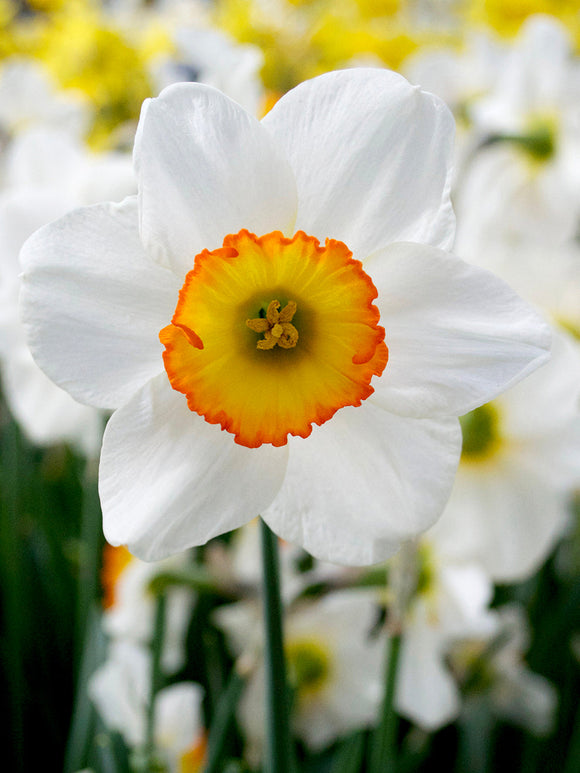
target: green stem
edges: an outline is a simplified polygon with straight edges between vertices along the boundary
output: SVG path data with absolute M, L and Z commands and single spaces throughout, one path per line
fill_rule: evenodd
M 373 738 L 370 769 L 370 773 L 390 773 L 396 769 L 397 746 L 396 741 L 398 725 L 398 717 L 394 708 L 394 700 L 396 688 L 396 679 L 399 663 L 402 638 L 400 634 L 389 635 L 386 651 L 386 669 L 385 690 L 381 716 Z
M 565 766 L 563 773 L 573 773 L 577 770 L 578 762 L 580 759 L 580 706 L 576 713 L 574 725 L 568 749 Z
M 462 713 L 458 720 L 459 740 L 456 769 L 458 772 L 467 770 L 471 773 L 487 773 L 491 770 L 490 752 L 493 747 L 492 737 L 494 726 L 494 720 L 484 700 L 477 696 L 464 702 Z
M 234 668 L 226 689 L 223 693 L 218 704 L 211 726 L 208 742 L 208 759 L 204 773 L 219 773 L 222 769 L 224 752 L 229 735 L 229 731 L 235 714 L 236 707 L 244 685 L 244 679 Z
M 88 695 L 87 684 L 91 676 L 105 659 L 106 651 L 106 636 L 102 624 L 99 607 L 95 604 L 90 610 L 85 632 L 85 640 L 76 685 L 74 704 L 69 734 L 66 747 L 64 773 L 73 773 L 87 767 L 90 745 L 96 734 L 97 718 L 95 709 Z
M 26 596 L 24 545 L 20 523 L 21 513 L 21 466 L 24 462 L 18 428 L 5 412 L 4 404 L 0 402 L 0 565 L 2 569 L 0 576 L 0 598 L 4 622 L 2 626 L 2 676 L 6 681 L 8 696 L 10 735 L 13 745 L 14 761 L 24 759 L 25 725 L 24 709 L 28 687 L 24 662 L 26 635 L 23 612 Z M 25 770 L 21 763 L 15 770 Z M 11 758 L 8 754 L 8 766 Z
M 75 659 L 76 669 L 78 673 L 83 656 L 83 648 L 86 642 L 87 622 L 99 595 L 99 577 L 103 544 L 102 519 L 97 484 L 97 477 L 98 465 L 94 459 L 87 459 L 83 480 L 83 495 L 81 519 L 80 560 L 78 579 L 77 610 L 75 625 Z
M 153 771 L 158 769 L 155 760 L 155 705 L 157 693 L 162 685 L 163 677 L 161 666 L 161 660 L 163 645 L 165 625 L 166 601 L 165 593 L 161 593 L 156 598 L 155 616 L 153 637 L 151 643 L 151 654 L 152 658 L 150 690 L 146 724 L 145 761 L 144 771 Z
M 261 522 L 263 575 L 263 595 L 265 638 L 265 669 L 267 724 L 266 773 L 291 773 L 291 745 L 289 727 L 289 707 L 283 637 L 282 620 L 283 616 L 280 589 L 278 551 L 277 538 L 271 531 L 264 521 Z

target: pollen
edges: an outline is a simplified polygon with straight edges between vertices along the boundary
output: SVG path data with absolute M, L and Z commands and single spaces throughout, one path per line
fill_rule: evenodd
M 371 378 L 381 375 L 389 357 L 378 309 L 372 302 L 378 296 L 375 286 L 345 244 L 328 238 L 324 244 L 301 231 L 289 238 L 278 231 L 259 236 L 244 230 L 226 237 L 221 248 L 198 254 L 181 290 L 172 322 L 160 332 L 165 369 L 172 387 L 186 396 L 189 409 L 234 435 L 235 442 L 253 449 L 267 442 L 278 447 L 288 443 L 288 436 L 309 437 L 313 424 L 322 425 L 344 406 L 358 406 L 372 394 Z
M 246 320 L 247 327 L 258 333 L 264 333 L 264 337 L 257 342 L 257 348 L 263 350 L 273 349 L 277 345 L 286 349 L 293 348 L 297 343 L 299 335 L 295 326 L 291 322 L 297 309 L 295 301 L 289 301 L 282 311 L 279 311 L 281 303 L 277 300 L 269 302 L 265 317 Z

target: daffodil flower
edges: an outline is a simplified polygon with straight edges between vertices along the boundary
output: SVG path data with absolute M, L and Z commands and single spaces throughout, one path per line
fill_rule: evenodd
M 337 592 L 290 607 L 285 614 L 285 651 L 290 680 L 293 690 L 293 729 L 311 750 L 319 750 L 350 732 L 370 725 L 376 719 L 381 697 L 381 672 L 384 660 L 385 635 L 376 628 L 380 610 L 373 590 L 351 589 Z M 220 607 L 215 614 L 217 625 L 223 629 L 232 649 L 238 657 L 239 667 L 249 669 L 249 677 L 237 711 L 239 724 L 243 731 L 246 743 L 245 753 L 251 765 L 259 766 L 263 756 L 264 744 L 264 669 L 262 657 L 263 642 L 260 637 L 259 610 L 254 603 L 246 601 Z
M 106 538 L 149 561 L 184 550 L 244 524 L 259 513 L 279 536 L 301 545 L 317 557 L 347 564 L 367 564 L 388 558 L 407 539 L 428 528 L 440 515 L 451 489 L 462 442 L 457 417 L 487 401 L 547 360 L 550 331 L 503 281 L 448 254 L 455 232 L 449 193 L 454 121 L 443 103 L 388 70 L 362 68 L 326 74 L 289 91 L 260 123 L 216 89 L 198 84 L 175 84 L 143 106 L 134 152 L 139 194 L 119 205 L 106 204 L 78 210 L 36 233 L 24 246 L 23 311 L 33 355 L 49 375 L 78 399 L 114 411 L 105 433 L 100 465 L 100 489 Z
M 27 238 L 42 225 L 76 207 L 102 200 L 104 196 L 123 198 L 135 189 L 130 156 L 113 153 L 91 154 L 77 139 L 54 127 L 42 125 L 23 130 L 12 140 L 3 155 L 3 188 L 0 192 L 0 371 L 3 394 L 10 411 L 30 441 L 41 446 L 69 442 L 86 455 L 97 459 L 101 442 L 103 419 L 99 412 L 73 400 L 69 394 L 56 386 L 39 368 L 32 359 L 19 318 L 18 303 L 21 267 L 18 258 L 19 251 Z
M 573 493 L 580 485 L 580 359 L 576 341 L 560 333 L 553 332 L 552 360 L 548 365 L 492 402 L 477 409 L 462 419 L 464 434 L 463 451 L 452 494 L 441 518 L 432 529 L 442 551 L 451 559 L 477 562 L 495 582 L 523 582 L 535 573 L 570 525 L 570 504 Z
M 147 732 L 147 717 L 151 671 L 151 657 L 148 649 L 131 641 L 120 639 L 111 643 L 107 658 L 91 676 L 88 683 L 88 693 L 99 715 L 108 729 L 119 732 L 132 751 L 138 754 L 146 742 Z M 205 754 L 206 736 L 202 721 L 203 688 L 195 682 L 183 681 L 164 687 L 157 693 L 155 707 L 155 754 L 159 760 L 161 769 L 174 773 L 182 770 L 201 771 Z

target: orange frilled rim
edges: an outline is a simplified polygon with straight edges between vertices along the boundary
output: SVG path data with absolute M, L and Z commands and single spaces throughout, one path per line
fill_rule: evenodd
M 381 375 L 389 359 L 378 309 L 372 302 L 377 296 L 376 287 L 344 243 L 329 238 L 322 247 L 317 239 L 299 230 L 291 239 L 276 231 L 259 237 L 245 230 L 225 237 L 222 248 L 198 254 L 181 290 L 172 322 L 160 332 L 165 368 L 172 387 L 186 396 L 189 409 L 234 435 L 236 443 L 252 448 L 268 443 L 278 447 L 286 444 L 289 435 L 309 437 L 313 424 L 322 425 L 344 406 L 358 406 L 374 391 L 370 384 L 372 377 Z

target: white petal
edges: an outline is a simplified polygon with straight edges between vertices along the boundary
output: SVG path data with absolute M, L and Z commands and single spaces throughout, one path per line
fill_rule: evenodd
M 106 726 L 121 733 L 129 745 L 136 746 L 145 742 L 146 730 L 146 716 L 151 674 L 151 658 L 147 649 L 121 639 L 112 643 L 107 659 L 90 677 L 87 687 L 89 696 Z
M 176 306 L 180 284 L 170 271 L 152 262 L 143 251 L 137 231 L 136 199 L 128 199 L 121 205 L 99 205 L 75 211 L 36 232 L 25 244 L 21 253 L 24 269 L 21 299 L 23 320 L 27 329 L 29 345 L 36 361 L 49 377 L 79 401 L 105 408 L 116 408 L 152 377 L 163 370 L 162 349 L 158 336 L 160 329 L 169 323 Z
M 377 300 L 389 350 L 389 361 L 382 377 L 374 382 L 375 392 L 371 400 L 388 410 L 408 416 L 461 415 L 492 399 L 546 361 L 549 356 L 550 330 L 535 311 L 517 296 L 509 286 L 489 272 L 466 263 L 448 253 L 421 245 L 403 243 L 394 245 L 374 255 L 365 266 L 380 293 Z
M 200 737 L 203 731 L 202 718 L 202 708 L 203 690 L 200 685 L 193 682 L 178 682 L 170 685 L 160 690 L 156 697 L 155 708 L 155 740 L 158 748 L 168 755 L 173 764 L 171 769 L 178 769 L 180 756 Z
M 3 129 L 9 133 L 19 132 L 24 127 L 38 123 L 45 125 L 64 128 L 73 135 L 80 137 L 84 134 L 91 119 L 88 101 L 81 92 L 73 89 L 58 90 L 45 68 L 38 62 L 30 58 L 12 56 L 4 59 L 0 79 L 0 123 Z
M 0 280 L 3 284 L 9 280 L 16 280 L 20 272 L 19 252 L 27 238 L 47 223 L 64 215 L 78 203 L 66 190 L 40 186 L 31 187 L 27 186 L 14 189 L 7 189 L 0 197 Z
M 430 526 L 440 514 L 449 495 L 459 455 L 461 440 L 458 423 L 455 419 L 429 420 L 406 419 L 378 409 L 367 402 L 358 408 L 344 408 L 306 439 L 291 438 L 287 475 L 280 493 L 263 517 L 277 534 L 291 542 L 299 544 L 317 558 L 352 565 L 366 565 L 384 560 L 394 553 L 403 541 L 415 536 Z
M 195 255 L 205 248 L 212 250 L 222 246 L 224 236 L 245 228 L 258 234 L 293 228 L 296 212 L 296 187 L 289 165 L 259 122 L 233 101 L 215 89 L 199 84 L 181 83 L 168 87 L 158 98 L 145 101 L 135 144 L 135 160 L 140 200 L 141 232 L 145 245 L 155 259 L 172 266 L 181 274 L 192 268 Z
M 248 522 L 268 506 L 280 488 L 284 475 L 287 450 L 268 447 L 249 449 L 235 443 L 232 435 L 209 423 L 189 410 L 184 396 L 172 390 L 166 375 L 161 374 L 140 390 L 133 399 L 113 414 L 105 431 L 99 477 L 105 536 L 114 545 L 127 544 L 131 552 L 145 560 L 156 560 L 206 542 L 210 539 Z
M 433 529 L 433 536 L 442 551 L 453 560 L 476 561 L 498 582 L 513 582 L 527 579 L 538 569 L 561 534 L 567 521 L 567 501 L 562 493 L 511 460 L 505 458 L 495 465 L 461 465 L 449 503 L 442 517 Z
M 65 131 L 45 126 L 36 126 L 20 134 L 9 146 L 6 156 L 6 181 L 9 186 L 26 185 L 48 185 L 71 191 L 72 183 L 78 173 L 79 168 L 83 168 L 87 158 L 82 142 Z
M 534 438 L 542 440 L 553 435 L 556 440 L 564 435 L 577 419 L 579 415 L 580 399 L 580 348 L 577 341 L 567 334 L 555 329 L 553 333 L 550 361 L 516 386 L 502 394 L 496 402 L 501 418 L 501 435 L 523 445 Z
M 134 557 L 123 570 L 115 585 L 115 597 L 114 604 L 105 610 L 102 620 L 103 629 L 108 636 L 115 639 L 123 639 L 147 646 L 153 637 L 154 627 L 156 599 L 149 589 L 149 585 L 157 574 L 182 570 L 190 561 L 191 557 L 187 551 L 160 562 L 144 562 Z M 190 619 L 194 595 L 190 588 L 175 586 L 168 589 L 166 596 L 165 621 L 166 621 L 161 658 L 162 667 L 168 673 L 173 673 L 182 668 L 186 660 L 185 639 Z
M 460 706 L 460 698 L 458 689 L 443 661 L 441 634 L 423 623 L 414 627 L 408 632 L 403 641 L 399 674 L 399 679 L 396 690 L 395 704 L 397 711 L 425 730 L 433 731 L 452 721 L 457 716 Z
M 394 241 L 411 240 L 450 248 L 454 235 L 454 217 L 449 198 L 451 159 L 454 131 L 453 117 L 441 100 L 410 85 L 402 76 L 386 70 L 361 68 L 329 73 L 302 84 L 285 95 L 262 122 L 285 150 L 297 179 L 299 202 L 297 227 L 323 240 L 328 237 L 344 241 L 359 259 Z
M 40 445 L 46 445 L 69 442 L 91 457 L 97 458 L 100 448 L 104 419 L 97 410 L 77 402 L 66 392 L 54 384 L 38 367 L 33 360 L 28 349 L 21 347 L 12 350 L 2 364 L 2 384 L 5 398 L 12 413 L 31 442 Z

